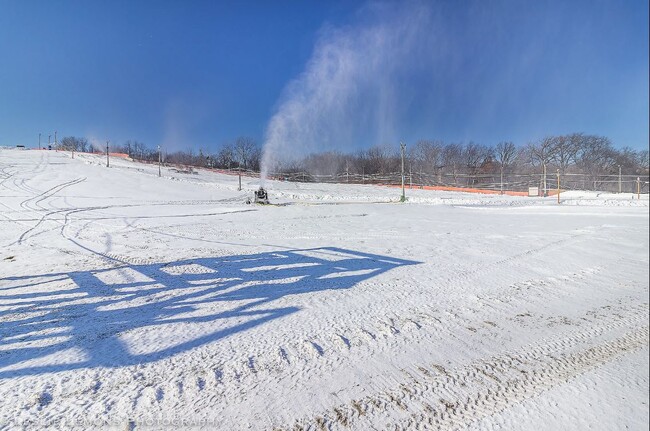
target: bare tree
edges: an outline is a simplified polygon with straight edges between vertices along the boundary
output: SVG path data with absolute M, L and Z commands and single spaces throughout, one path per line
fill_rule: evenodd
M 548 189 L 547 186 L 547 168 L 552 161 L 555 155 L 555 137 L 550 137 L 550 136 L 542 139 L 535 144 L 529 144 L 527 148 L 527 152 L 529 156 L 529 161 L 533 167 L 542 167 L 542 173 L 541 184 L 544 195 L 546 195 Z
M 244 169 L 249 169 L 250 165 L 251 159 L 256 152 L 257 146 L 255 142 L 252 138 L 246 137 L 239 137 L 235 140 L 234 147 L 234 155 L 240 167 Z
M 65 137 L 59 141 L 58 145 L 58 149 L 63 150 L 70 151 L 85 152 L 89 150 L 89 143 L 87 139 L 82 137 L 82 138 L 78 137 L 71 136 Z
M 584 138 L 583 133 L 572 133 L 574 134 L 559 136 L 553 139 L 553 143 L 552 158 L 559 169 L 561 174 L 564 175 L 570 166 L 575 163 L 576 155 Z
M 436 175 L 439 173 L 442 163 L 442 155 L 444 144 L 438 141 L 420 140 L 413 146 L 409 148 L 409 159 L 412 163 L 412 166 L 416 173 L 420 178 L 419 183 L 425 183 L 423 175 Z
M 642 150 L 644 151 L 637 152 L 636 161 L 636 163 L 638 167 L 638 173 L 647 175 L 649 170 L 649 151 L 647 150 Z
M 458 168 L 462 165 L 463 145 L 461 144 L 452 143 L 445 146 L 442 152 L 442 158 L 443 168 L 446 173 L 452 173 L 454 180 L 454 185 L 458 185 Z
M 617 171 L 616 153 L 610 140 L 606 137 L 590 135 L 585 135 L 581 141 L 581 144 L 576 156 L 576 165 L 590 178 L 594 190 L 598 189 L 602 184 L 602 180 L 598 179 L 608 174 L 613 174 Z
M 366 173 L 371 174 L 388 173 L 394 171 L 395 161 L 393 159 L 397 156 L 389 146 L 375 146 L 370 148 L 366 152 Z
M 489 147 L 472 142 L 466 145 L 462 154 L 468 176 L 468 185 L 474 185 L 476 182 L 476 176 L 479 170 L 491 155 Z
M 499 164 L 500 170 L 500 187 L 501 193 L 503 193 L 504 179 L 504 173 L 507 168 L 514 164 L 517 158 L 518 152 L 514 143 L 510 142 L 501 142 L 497 144 L 495 151 L 495 156 L 496 160 Z
M 313 175 L 330 176 L 335 176 L 345 170 L 346 166 L 346 158 L 341 152 L 329 152 L 313 154 L 306 157 L 303 161 L 304 170 Z
M 214 158 L 216 166 L 223 169 L 230 169 L 234 165 L 235 161 L 235 152 L 231 144 L 225 144 L 219 151 Z

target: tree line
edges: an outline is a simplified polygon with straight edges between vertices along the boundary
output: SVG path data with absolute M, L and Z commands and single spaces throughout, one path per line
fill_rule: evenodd
M 255 171 L 260 171 L 261 155 L 261 147 L 250 137 L 239 137 L 232 142 L 223 145 L 218 152 L 212 153 L 200 149 L 196 151 L 192 148 L 171 152 L 164 151 L 159 155 L 165 164 L 174 164 L 199 167 L 206 167 L 224 169 L 241 169 Z M 152 148 L 137 140 L 127 140 L 123 144 L 109 143 L 109 152 L 126 154 L 132 159 L 142 161 L 157 162 L 159 158 L 158 148 Z M 91 143 L 87 138 L 81 137 L 68 136 L 60 140 L 55 148 L 64 151 L 88 152 L 103 153 L 107 148 Z
M 635 150 L 627 147 L 619 149 L 606 137 L 581 133 L 549 136 L 523 146 L 517 146 L 508 140 L 491 146 L 473 142 L 457 143 L 434 140 L 420 140 L 408 146 L 405 156 L 405 168 L 410 180 L 417 184 L 486 187 L 504 183 L 508 188 L 531 186 L 544 172 L 552 179 L 558 170 L 567 183 L 574 181 L 573 187 L 587 189 L 607 189 L 608 175 L 648 176 L 648 150 Z M 401 156 L 399 145 L 379 145 L 352 153 L 329 151 L 311 154 L 279 166 L 275 174 L 306 180 L 320 180 L 324 177 L 357 181 L 371 181 L 375 178 L 401 173 Z M 223 169 L 240 169 L 259 172 L 262 153 L 261 147 L 252 138 L 240 137 L 221 147 L 217 153 L 191 149 L 162 154 L 164 163 Z M 110 151 L 127 153 L 133 159 L 145 161 L 158 161 L 158 150 L 150 148 L 141 142 L 129 140 L 121 145 L 112 145 Z M 92 151 L 92 147 L 86 138 L 66 137 L 59 142 L 59 150 Z

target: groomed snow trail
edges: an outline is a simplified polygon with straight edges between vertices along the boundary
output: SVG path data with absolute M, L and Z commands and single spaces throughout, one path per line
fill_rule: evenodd
M 204 171 L 186 175 L 164 168 L 160 179 L 155 166 L 115 159 L 107 169 L 101 157 L 42 151 L 0 150 L 0 429 L 73 428 L 157 429 L 168 426 L 214 429 L 538 429 L 602 427 L 609 429 L 647 429 L 648 420 L 648 200 L 634 201 L 631 195 L 569 194 L 562 206 L 551 199 L 469 195 L 458 193 L 406 190 L 411 201 L 399 205 L 399 191 L 376 186 L 269 183 L 270 199 L 280 206 L 260 207 L 244 203 L 260 183 L 245 177 L 243 191 L 237 191 L 237 177 Z

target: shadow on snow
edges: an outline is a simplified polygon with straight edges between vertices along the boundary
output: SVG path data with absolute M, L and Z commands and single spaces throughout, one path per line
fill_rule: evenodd
M 168 263 L 123 266 L 108 269 L 5 278 L 14 285 L 0 290 L 0 335 L 4 346 L 0 351 L 0 378 L 99 366 L 118 367 L 154 361 L 192 349 L 299 311 L 295 306 L 274 306 L 273 302 L 285 296 L 327 290 L 348 289 L 360 282 L 400 266 L 417 264 L 417 262 L 335 248 L 319 248 L 222 257 L 193 259 Z M 148 331 L 163 337 L 162 345 L 146 343 Z M 138 351 L 128 339 L 130 330 L 132 337 L 146 351 Z M 18 293 L 6 294 L 7 290 Z

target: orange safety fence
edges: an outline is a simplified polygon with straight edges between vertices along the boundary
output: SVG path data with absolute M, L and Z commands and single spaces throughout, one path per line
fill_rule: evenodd
M 490 194 L 501 194 L 513 196 L 528 196 L 528 192 L 525 192 L 505 190 L 502 192 L 499 190 L 493 190 L 473 188 L 462 187 L 442 186 L 427 186 L 421 185 L 415 186 L 405 186 L 405 188 L 414 189 L 429 190 L 446 191 L 465 192 L 469 193 Z M 401 185 L 385 185 L 389 187 L 401 188 Z

